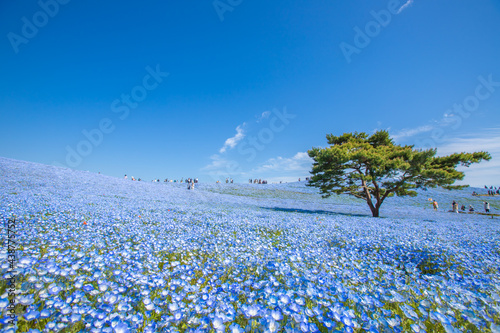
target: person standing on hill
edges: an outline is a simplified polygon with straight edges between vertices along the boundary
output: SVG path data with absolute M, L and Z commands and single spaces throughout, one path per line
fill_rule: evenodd
M 490 204 L 488 202 L 484 202 L 484 208 L 486 213 L 489 213 L 490 211 Z
M 436 200 L 433 200 L 432 204 L 433 204 L 434 211 L 437 211 L 438 209 L 438 204 Z
M 454 201 L 453 200 L 452 207 L 453 212 L 458 213 L 458 203 Z

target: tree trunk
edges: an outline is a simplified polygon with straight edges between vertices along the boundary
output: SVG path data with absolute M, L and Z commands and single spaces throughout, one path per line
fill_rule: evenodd
M 377 205 L 374 206 L 371 200 L 367 199 L 367 203 L 372 213 L 372 216 L 375 217 L 379 217 L 379 206 Z
M 379 208 L 378 206 L 374 206 L 371 202 L 368 202 L 368 205 L 372 213 L 372 217 L 379 217 Z
M 377 204 L 375 205 L 373 205 L 372 198 L 369 192 L 365 186 L 365 198 L 368 205 L 372 213 L 372 216 L 375 217 L 379 217 L 379 211 L 381 204 L 378 193 L 377 194 Z M 363 184 L 364 186 L 364 182 L 363 180 Z
M 375 217 L 379 217 L 379 213 L 381 205 L 382 205 L 383 199 L 381 201 L 379 195 L 377 195 L 377 202 L 374 207 L 374 210 L 372 212 L 372 216 Z

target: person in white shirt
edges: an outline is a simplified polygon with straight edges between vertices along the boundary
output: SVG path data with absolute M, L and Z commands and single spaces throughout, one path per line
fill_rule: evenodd
M 488 202 L 484 202 L 484 208 L 486 213 L 489 213 L 490 211 L 490 204 Z

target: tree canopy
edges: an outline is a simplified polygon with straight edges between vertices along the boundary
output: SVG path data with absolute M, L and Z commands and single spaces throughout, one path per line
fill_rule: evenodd
M 417 196 L 416 189 L 434 188 L 439 186 L 450 190 L 463 188 L 469 185 L 453 185 L 455 181 L 464 179 L 465 173 L 456 169 L 459 165 L 467 167 L 474 163 L 491 159 L 491 155 L 487 152 L 461 153 L 455 153 L 448 156 L 436 156 L 437 150 L 433 149 L 424 150 L 416 149 L 411 145 L 396 145 L 390 137 L 387 131 L 382 130 L 370 135 L 363 132 L 345 133 L 341 136 L 327 135 L 329 147 L 323 148 L 313 148 L 307 152 L 314 161 L 308 186 L 318 187 L 324 198 L 334 194 L 348 194 L 366 201 L 374 217 L 378 217 L 381 206 L 385 199 L 392 196 Z

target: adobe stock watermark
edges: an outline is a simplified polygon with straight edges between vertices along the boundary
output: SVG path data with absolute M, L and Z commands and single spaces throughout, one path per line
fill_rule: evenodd
M 113 101 L 110 106 L 112 112 L 116 114 L 121 121 L 127 119 L 130 114 L 131 109 L 136 109 L 140 102 L 144 101 L 147 97 L 149 92 L 155 90 L 170 73 L 160 71 L 160 66 L 156 65 L 154 69 L 148 65 L 145 69 L 147 73 L 142 79 L 142 83 L 133 87 L 129 94 L 122 93 L 121 96 Z M 73 168 L 77 167 L 82 163 L 84 158 L 90 155 L 94 149 L 103 143 L 105 135 L 111 134 L 116 128 L 115 124 L 111 118 L 104 117 L 100 120 L 97 127 L 89 130 L 85 129 L 80 133 L 85 137 L 74 146 L 66 145 L 65 165 L 54 161 L 53 165 Z
M 15 312 L 17 291 L 16 286 L 18 282 L 17 278 L 18 274 L 17 267 L 17 252 L 18 247 L 17 242 L 17 237 L 16 222 L 15 218 L 9 218 L 6 223 L 7 235 L 7 262 L 8 264 L 7 271 L 4 276 L 6 287 L 5 292 L 8 292 L 8 302 L 5 312 L 6 327 L 14 327 L 17 321 L 17 317 Z
M 408 0 L 402 5 L 400 0 L 390 0 L 388 3 L 387 8 L 379 11 L 378 12 L 373 10 L 369 12 L 373 19 L 366 23 L 363 29 L 358 26 L 353 27 L 355 34 L 353 41 L 353 45 L 342 41 L 339 46 L 348 64 L 352 63 L 352 57 L 354 54 L 358 54 L 370 44 L 372 40 L 380 34 L 383 28 L 387 27 L 391 23 L 393 16 L 400 14 L 408 5 L 412 3 L 412 0 Z
M 286 107 L 284 107 L 282 112 L 277 109 L 273 109 L 272 114 L 273 116 L 270 120 L 268 126 L 260 129 L 256 136 L 250 136 L 242 141 L 238 146 L 238 152 L 242 155 L 249 155 L 246 159 L 247 163 L 253 161 L 257 155 L 257 152 L 264 150 L 265 146 L 273 141 L 276 133 L 282 132 L 289 123 L 291 119 L 295 119 L 296 115 L 288 113 Z
M 422 140 L 416 140 L 416 146 L 427 149 L 436 147 L 440 143 L 444 142 L 446 138 L 445 136 L 447 127 L 452 129 L 450 130 L 458 130 L 462 125 L 465 119 L 469 118 L 473 113 L 477 111 L 482 101 L 489 99 L 496 91 L 500 86 L 500 81 L 494 81 L 492 73 L 486 78 L 480 75 L 477 79 L 480 83 L 475 87 L 474 93 L 464 98 L 461 103 L 455 103 L 452 108 L 447 110 L 443 115 L 443 117 L 440 122 L 440 127 L 435 128 L 432 130 L 430 138 Z
M 59 13 L 60 5 L 67 5 L 71 0 L 39 0 L 37 5 L 41 8 L 33 14 L 30 19 L 25 16 L 21 18 L 23 24 L 20 33 L 8 32 L 7 37 L 16 55 L 19 51 L 19 46 L 23 44 L 28 44 L 30 40 L 34 38 L 38 34 L 39 30 L 47 25 L 50 19 L 55 17 Z
M 256 135 L 252 135 L 245 138 L 238 144 L 237 150 L 239 154 L 246 157 L 246 161 L 250 163 L 257 157 L 258 153 L 264 150 L 266 146 L 272 142 L 277 134 L 283 131 L 290 123 L 292 119 L 296 118 L 296 115 L 288 112 L 285 106 L 282 111 L 275 108 L 270 112 L 268 117 L 269 121 L 266 126 L 259 130 Z M 242 166 L 236 160 L 231 160 L 224 164 L 224 169 L 208 173 L 214 180 L 218 180 L 220 177 L 225 178 L 232 177 L 243 172 Z
M 227 12 L 231 12 L 244 1 L 242 0 L 214 0 L 213 2 L 213 6 L 221 22 L 223 22 L 225 18 L 224 17 L 225 13 Z

